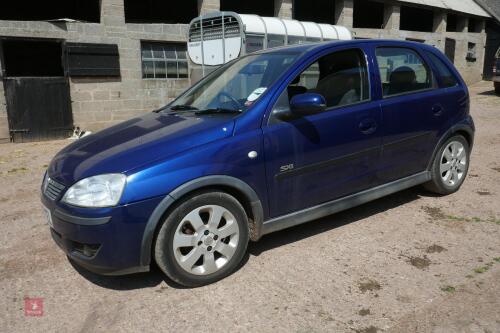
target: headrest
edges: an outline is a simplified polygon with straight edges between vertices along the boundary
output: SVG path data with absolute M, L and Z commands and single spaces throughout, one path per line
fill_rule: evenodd
M 407 66 L 401 66 L 396 69 L 391 73 L 390 78 L 390 83 L 413 83 L 416 79 L 416 75 L 415 71 L 411 68 Z

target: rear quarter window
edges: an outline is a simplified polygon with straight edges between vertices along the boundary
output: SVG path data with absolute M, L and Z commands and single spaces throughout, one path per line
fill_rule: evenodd
M 431 70 L 421 57 L 413 49 L 401 47 L 379 47 L 376 51 L 376 56 L 382 83 L 383 95 L 385 97 L 411 93 L 434 88 L 434 82 Z
M 426 51 L 428 57 L 431 62 L 434 66 L 434 67 L 437 71 L 437 75 L 440 77 L 442 86 L 445 87 L 453 87 L 459 84 L 455 76 L 448 67 L 439 57 L 434 54 L 430 52 Z

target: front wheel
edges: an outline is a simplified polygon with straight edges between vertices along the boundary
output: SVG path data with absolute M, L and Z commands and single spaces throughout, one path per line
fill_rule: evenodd
M 495 93 L 496 92 L 498 94 L 500 94 L 500 82 L 494 82 Z
M 224 192 L 202 192 L 189 197 L 181 203 L 169 214 L 158 232 L 154 248 L 156 263 L 167 276 L 178 283 L 190 287 L 194 287 L 208 284 L 220 280 L 233 272 L 241 262 L 246 251 L 249 238 L 248 221 L 244 208 L 235 198 Z
M 470 148 L 466 139 L 459 134 L 448 139 L 441 147 L 435 157 L 431 169 L 432 180 L 425 184 L 424 187 L 430 191 L 443 195 L 454 193 L 460 188 L 468 172 L 470 153 Z

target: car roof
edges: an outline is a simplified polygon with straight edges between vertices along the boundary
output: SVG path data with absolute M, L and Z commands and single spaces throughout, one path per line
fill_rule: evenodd
M 320 51 L 335 46 L 362 45 L 385 45 L 405 47 L 432 49 L 433 46 L 417 42 L 386 39 L 356 39 L 352 40 L 337 40 L 322 42 L 282 46 L 255 52 L 258 53 L 279 53 L 284 51 L 298 53 L 304 53 L 312 51 Z

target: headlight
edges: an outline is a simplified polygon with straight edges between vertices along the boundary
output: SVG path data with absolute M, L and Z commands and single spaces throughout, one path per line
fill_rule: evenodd
M 84 207 L 106 207 L 115 206 L 119 201 L 126 183 L 126 176 L 122 174 L 104 174 L 83 179 L 78 182 L 69 188 L 61 201 L 72 205 Z

